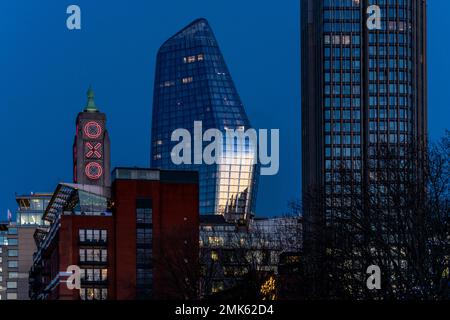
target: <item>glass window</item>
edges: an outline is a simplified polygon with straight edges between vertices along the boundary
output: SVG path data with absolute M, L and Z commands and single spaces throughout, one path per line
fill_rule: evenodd
M 101 240 L 106 242 L 107 240 L 107 230 L 101 230 Z
M 7 300 L 17 300 L 18 296 L 17 298 L 17 293 L 7 293 Z
M 11 257 L 17 257 L 18 255 L 18 250 L 8 250 L 8 256 Z
M 137 244 L 148 244 L 152 243 L 152 229 L 150 228 L 139 228 L 135 231 L 137 231 Z
M 92 288 L 88 288 L 83 290 L 86 290 L 86 294 L 85 295 L 87 298 L 87 300 L 93 300 L 94 298 L 94 289 Z
M 80 299 L 83 300 L 106 300 L 107 298 L 107 289 L 105 288 L 82 288 L 80 291 Z
M 100 239 L 100 230 L 93 230 L 93 240 L 95 241 L 99 241 Z
M 102 281 L 106 281 L 107 279 L 108 270 L 106 269 L 101 269 L 101 279 Z
M 107 300 L 108 296 L 108 289 L 104 288 L 102 289 L 101 290 L 101 299 L 103 300 Z
M 102 250 L 101 251 L 101 261 L 103 262 L 107 262 L 107 251 L 108 250 L 104 249 Z
M 86 241 L 85 240 L 85 231 L 84 229 L 80 229 L 79 232 L 79 240 L 82 242 Z
M 86 260 L 86 251 L 85 249 L 81 249 L 79 250 L 80 260 L 81 262 L 85 262 Z
M 79 237 L 81 242 L 86 242 L 84 241 L 93 242 L 97 242 L 101 241 L 106 242 L 107 240 L 107 230 L 91 229 L 80 229 L 79 232 Z
M 137 260 L 137 264 L 143 264 L 150 265 L 152 260 L 152 249 L 150 248 L 137 248 L 137 254 L 136 258 Z
M 17 289 L 17 282 L 13 281 L 8 281 L 7 284 L 7 289 Z
M 100 262 L 101 260 L 101 250 L 97 249 L 92 250 L 93 252 L 93 260 L 90 261 Z
M 83 287 L 79 292 L 80 292 L 80 299 L 82 300 L 86 300 L 86 291 Z
M 17 228 L 9 228 L 8 230 L 8 234 L 11 235 L 17 235 Z

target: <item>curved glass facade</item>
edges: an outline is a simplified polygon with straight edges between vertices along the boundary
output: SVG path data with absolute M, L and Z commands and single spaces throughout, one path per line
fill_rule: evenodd
M 199 171 L 200 183 L 200 214 L 221 214 L 231 220 L 248 219 L 254 212 L 258 174 L 256 160 L 248 146 L 239 154 L 224 147 L 223 157 L 232 159 L 224 164 L 185 164 L 177 165 L 172 162 L 171 151 L 178 142 L 171 142 L 172 132 L 177 129 L 187 129 L 194 139 L 194 122 L 201 121 L 203 132 L 209 129 L 218 129 L 226 136 L 227 130 L 248 130 L 251 126 L 215 37 L 206 19 L 198 19 L 165 42 L 158 51 L 155 80 L 152 125 L 152 148 L 151 167 L 163 169 L 194 170 Z M 203 143 L 203 149 L 211 142 Z M 194 160 L 194 148 L 191 156 Z

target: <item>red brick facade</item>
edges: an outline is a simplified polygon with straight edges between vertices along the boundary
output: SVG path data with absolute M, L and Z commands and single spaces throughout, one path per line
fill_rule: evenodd
M 53 223 L 45 237 L 41 237 L 41 247 L 30 273 L 32 299 L 67 300 L 79 300 L 81 291 L 68 289 L 66 284 L 67 274 L 64 274 L 69 266 L 76 265 L 84 270 L 91 269 L 102 274 L 101 280 L 82 282 L 84 297 L 88 296 L 92 298 L 94 289 L 105 294 L 104 298 L 112 300 L 128 300 L 140 298 L 137 288 L 137 268 L 143 272 L 137 261 L 137 248 L 151 252 L 151 266 L 146 269 L 151 270 L 151 297 L 155 299 L 174 299 L 191 298 L 197 294 L 197 282 L 199 247 L 199 196 L 197 175 L 190 172 L 168 172 L 152 170 L 145 170 L 151 175 L 156 174 L 157 179 L 130 179 L 116 178 L 113 183 L 109 208 L 109 213 L 101 215 L 77 214 L 62 214 L 51 216 Z M 151 204 L 151 219 L 146 228 L 151 235 L 148 246 L 144 243 L 137 244 L 137 231 L 141 223 L 137 224 L 137 203 L 143 199 Z M 80 230 L 108 232 L 105 240 L 92 242 L 81 241 Z M 80 250 L 90 251 L 90 255 L 107 253 L 107 258 L 82 260 Z M 57 202 L 58 188 L 52 201 Z M 138 172 L 142 169 L 120 169 Z M 108 274 L 103 280 L 103 271 Z M 77 192 L 76 185 L 73 190 Z

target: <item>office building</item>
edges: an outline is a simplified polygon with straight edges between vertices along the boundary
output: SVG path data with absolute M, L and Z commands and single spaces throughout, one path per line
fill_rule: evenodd
M 28 276 L 32 261 L 33 254 L 36 250 L 36 245 L 33 236 L 35 230 L 43 224 L 41 218 L 51 196 L 50 194 L 44 193 L 33 193 L 28 195 L 17 195 L 16 200 L 18 207 L 15 220 L 4 224 L 0 242 L 2 246 L 0 262 L 0 293 L 1 299 L 16 300 L 29 300 L 29 283 Z
M 18 292 L 17 290 L 19 300 L 29 300 L 29 283 L 28 278 L 29 274 L 29 270 L 32 264 L 33 253 L 36 251 L 36 244 L 33 237 L 35 229 L 45 224 L 42 220 L 42 216 L 52 195 L 48 193 L 33 193 L 28 195 L 19 195 L 15 197 L 18 205 L 18 209 L 16 217 L 17 236 L 18 246 L 18 255 L 17 259 L 18 263 L 18 277 L 17 282 Z
M 302 221 L 300 217 L 260 218 L 250 220 L 249 225 L 244 225 L 228 222 L 221 215 L 201 215 L 200 220 L 200 263 L 201 267 L 200 288 L 200 297 L 205 298 L 210 297 L 235 298 L 253 298 L 262 297 L 259 292 L 255 292 L 250 296 L 241 296 L 259 286 L 263 287 L 266 282 L 271 279 L 280 286 L 286 287 L 287 278 L 290 282 L 299 270 L 292 267 L 299 263 L 302 247 Z
M 12 227 L 9 231 L 11 224 L 7 222 L 2 222 L 4 223 L 0 223 L 0 300 L 16 300 L 18 295 L 17 294 L 17 279 L 18 273 L 14 270 L 17 270 L 17 242 L 15 245 L 13 241 L 17 241 L 17 236 L 16 229 Z M 8 239 L 11 239 L 12 244 L 8 248 Z M 10 266 L 13 277 L 11 280 L 10 276 Z M 9 261 L 16 261 L 13 263 Z
M 191 164 L 174 164 L 171 157 L 172 149 L 179 143 L 171 141 L 172 133 L 177 129 L 187 129 L 193 140 L 197 135 L 194 131 L 194 122 L 201 122 L 203 131 L 199 136 L 202 138 L 204 132 L 209 129 L 219 129 L 225 137 L 228 130 L 244 131 L 252 128 L 210 25 L 205 19 L 198 19 L 167 40 L 159 49 L 157 57 L 154 91 L 152 127 L 152 144 L 151 167 L 164 169 L 187 170 L 199 171 L 200 191 L 200 214 L 223 214 L 228 221 L 248 220 L 254 214 L 258 176 L 257 165 L 251 146 L 246 142 L 241 151 L 224 149 L 222 155 L 223 159 L 234 159 L 227 164 L 215 164 L 195 163 L 195 159 L 209 143 L 204 142 L 200 151 L 192 147 Z
M 109 189 L 98 186 L 73 184 L 59 184 L 42 218 L 50 223 L 48 227 L 38 229 L 34 235 L 39 248 L 35 255 L 30 273 L 31 299 L 54 300 L 117 300 L 152 299 L 184 299 L 190 289 L 197 294 L 195 273 L 198 263 L 198 176 L 196 172 L 182 172 L 131 168 L 118 168 L 113 171 L 112 194 Z M 70 290 L 66 282 L 70 274 L 66 272 L 70 266 L 79 266 L 81 273 L 81 290 Z
M 30 299 L 49 300 L 68 300 L 89 299 L 103 300 L 108 298 L 113 290 L 113 283 L 107 280 L 115 278 L 112 266 L 114 259 L 114 243 L 111 238 L 114 232 L 109 190 L 99 186 L 60 183 L 57 187 L 43 216 L 43 220 L 48 224 L 37 229 L 33 235 L 38 248 L 33 257 L 33 264 L 30 270 Z M 80 266 L 82 290 L 70 290 L 66 282 L 69 276 L 68 271 L 70 266 Z
M 195 299 L 197 295 L 197 277 L 199 250 L 198 172 L 175 171 L 127 168 L 116 168 L 113 173 L 113 183 L 112 192 L 114 204 L 113 210 L 115 222 L 116 264 L 116 299 Z
M 302 42 L 302 186 L 305 209 L 305 248 L 311 252 L 323 250 L 320 231 L 332 241 L 341 241 L 356 247 L 350 253 L 360 254 L 362 247 L 370 248 L 364 237 L 357 237 L 357 230 L 347 230 L 348 239 L 338 239 L 325 228 L 349 218 L 346 214 L 351 212 L 356 206 L 355 202 L 362 203 L 361 215 L 369 215 L 368 202 L 374 199 L 382 199 L 385 188 L 378 178 L 383 159 L 387 152 L 401 164 L 408 156 L 410 149 L 414 147 L 423 150 L 427 137 L 426 26 L 426 0 L 396 0 L 384 1 L 362 0 L 325 0 L 319 1 L 301 0 Z M 356 263 L 352 268 L 361 272 L 366 269 Z M 351 186 L 341 178 L 350 177 L 352 182 Z M 319 196 L 324 203 L 316 203 Z

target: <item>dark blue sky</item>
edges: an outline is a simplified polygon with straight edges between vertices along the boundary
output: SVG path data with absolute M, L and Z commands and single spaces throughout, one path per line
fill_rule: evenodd
M 85 104 L 87 87 L 92 84 L 95 91 L 97 104 L 108 116 L 108 123 L 112 144 L 112 166 L 149 166 L 150 129 L 155 58 L 158 48 L 167 38 L 198 17 L 206 17 L 213 28 L 252 124 L 258 128 L 279 128 L 281 136 L 281 161 L 279 175 L 272 177 L 262 177 L 259 189 L 257 215 L 273 216 L 285 212 L 287 201 L 300 196 L 300 61 L 299 0 L 276 2 L 272 0 L 203 0 L 151 1 L 147 0 L 125 1 L 76 0 L 72 1 L 14 0 L 0 3 L 0 205 L 0 217 L 4 217 L 8 207 L 15 212 L 14 194 L 54 190 L 58 182 L 72 180 L 72 147 L 75 117 Z M 431 135 L 435 138 L 442 134 L 450 116 L 449 60 L 450 54 L 450 22 L 444 14 L 450 11 L 450 0 L 431 0 L 429 5 L 429 118 Z M 66 27 L 66 7 L 71 4 L 80 5 L 82 12 L 82 31 L 69 31 Z

